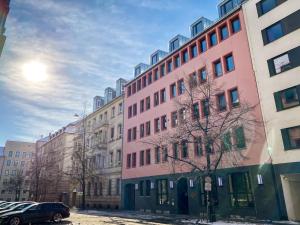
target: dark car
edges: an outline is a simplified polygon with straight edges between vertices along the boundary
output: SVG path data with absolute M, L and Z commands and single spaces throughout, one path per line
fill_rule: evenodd
M 0 224 L 3 225 L 18 225 L 30 223 L 39 223 L 49 221 L 59 222 L 64 218 L 66 218 L 70 216 L 69 207 L 61 203 L 50 203 L 47 202 L 43 203 L 37 203 L 30 206 L 22 210 L 18 211 L 13 211 L 0 215 Z
M 10 206 L 6 209 L 1 209 L 0 211 L 0 215 L 7 213 L 11 211 L 19 211 L 24 209 L 33 204 L 34 203 L 18 203 L 20 204 Z
M 4 204 L 3 203 L 0 207 L 0 210 L 6 209 L 10 207 L 10 206 L 14 206 L 20 203 L 18 202 L 8 202 Z

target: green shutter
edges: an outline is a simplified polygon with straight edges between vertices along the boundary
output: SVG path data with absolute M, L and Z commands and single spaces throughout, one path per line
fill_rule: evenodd
M 282 105 L 281 96 L 281 92 L 275 92 L 274 95 L 275 102 L 277 111 L 281 111 L 283 109 Z
M 289 138 L 288 129 L 281 129 L 282 138 L 284 147 L 285 150 L 289 150 L 291 148 L 290 146 L 290 142 Z
M 237 148 L 241 149 L 246 147 L 246 145 L 244 133 L 243 127 L 238 127 L 235 131 L 236 140 L 236 144 Z

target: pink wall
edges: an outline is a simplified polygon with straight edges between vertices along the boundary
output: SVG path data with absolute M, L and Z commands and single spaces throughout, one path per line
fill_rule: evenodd
M 145 146 L 139 137 L 139 127 L 141 123 L 145 123 L 150 120 L 151 122 L 151 135 L 154 135 L 154 118 L 159 117 L 166 114 L 168 119 L 168 130 L 171 126 L 171 112 L 176 110 L 174 100 L 170 99 L 170 84 L 171 84 L 199 69 L 206 65 L 210 76 L 212 69 L 212 64 L 216 59 L 221 58 L 229 53 L 233 54 L 235 66 L 235 70 L 228 73 L 225 72 L 224 63 L 223 64 L 223 77 L 215 78 L 217 83 L 223 86 L 225 92 L 233 88 L 237 87 L 238 89 L 241 103 L 245 98 L 249 104 L 258 104 L 259 101 L 255 79 L 252 67 L 245 26 L 242 11 L 240 10 L 217 24 L 206 33 L 174 53 L 163 63 L 178 53 L 178 51 L 185 49 L 185 47 L 193 45 L 196 41 L 199 49 L 198 41 L 206 34 L 208 40 L 208 34 L 214 29 L 226 23 L 230 31 L 229 38 L 220 42 L 219 34 L 217 31 L 219 42 L 217 45 L 210 48 L 205 52 L 190 60 L 185 64 L 174 70 L 170 73 L 161 78 L 129 97 L 125 96 L 124 105 L 124 134 L 123 159 L 122 178 L 125 179 L 139 177 L 167 174 L 171 172 L 168 163 L 154 164 L 154 146 Z M 254 165 L 260 163 L 260 158 L 265 142 L 265 135 L 263 127 L 257 127 L 254 136 L 255 143 L 247 145 L 248 149 L 244 150 L 247 157 L 241 164 L 244 165 Z M 153 93 L 166 87 L 167 98 L 166 102 L 155 107 L 153 104 Z M 139 151 L 151 148 L 151 164 L 139 167 Z M 230 28 L 230 20 L 239 15 L 241 26 L 241 30 L 233 35 Z M 149 95 L 151 99 L 151 109 L 140 114 L 139 104 L 141 99 L 145 99 Z M 126 168 L 127 154 L 136 152 L 136 168 Z M 127 142 L 127 133 L 128 129 L 137 126 L 137 137 L 136 141 Z M 128 119 L 128 106 L 132 105 L 137 102 L 137 116 Z M 258 106 L 255 112 L 256 118 L 262 120 L 260 106 Z M 228 93 L 226 93 L 227 103 L 230 103 Z M 192 150 L 189 157 L 193 157 L 193 152 Z M 184 171 L 189 168 L 183 168 Z

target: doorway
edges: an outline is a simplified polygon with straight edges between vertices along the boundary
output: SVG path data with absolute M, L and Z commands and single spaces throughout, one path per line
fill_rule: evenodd
M 182 178 L 178 181 L 177 186 L 177 197 L 178 213 L 181 214 L 189 214 L 189 210 L 188 193 L 188 182 L 186 178 Z
M 126 184 L 125 187 L 125 193 L 124 206 L 126 210 L 135 210 L 135 188 L 134 184 Z

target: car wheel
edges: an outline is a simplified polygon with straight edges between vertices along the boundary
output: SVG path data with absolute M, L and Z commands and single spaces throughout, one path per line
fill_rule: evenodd
M 21 223 L 21 221 L 19 217 L 12 217 L 9 221 L 9 225 L 20 225 Z
M 61 222 L 63 217 L 62 218 L 62 214 L 60 213 L 56 213 L 53 215 L 53 219 L 51 219 L 55 222 Z

